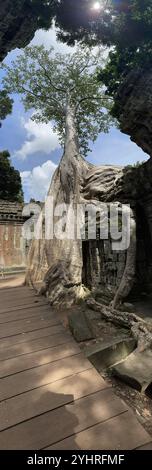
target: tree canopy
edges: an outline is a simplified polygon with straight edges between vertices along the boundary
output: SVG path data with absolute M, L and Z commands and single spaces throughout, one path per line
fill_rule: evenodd
M 36 23 L 36 28 L 44 28 L 48 29 L 51 25 L 51 21 L 54 16 L 59 5 L 59 1 L 57 0 L 24 0 L 23 3 L 23 8 L 28 11 L 30 12 L 31 16 Z
M 105 69 L 102 70 L 99 76 L 102 82 L 104 82 L 107 88 L 107 94 L 111 96 L 115 99 L 117 95 L 120 85 L 124 83 L 124 81 L 130 72 L 140 72 L 140 75 L 151 69 L 152 59 L 152 0 L 141 1 L 139 0 L 133 0 L 126 3 L 130 4 L 130 11 L 129 9 L 129 5 L 126 14 L 122 15 L 122 12 L 119 18 L 119 25 L 120 39 L 114 49 L 109 52 L 109 60 L 106 65 Z M 113 116 L 119 118 L 120 111 L 120 103 L 119 107 L 115 101 L 112 111 Z M 123 36 L 123 31 L 124 33 L 124 39 Z
M 13 166 L 11 166 L 10 159 L 10 155 L 8 151 L 3 151 L 1 152 L 0 153 L 0 199 L 2 199 L 14 202 L 22 202 L 23 200 L 23 194 L 21 180 L 20 174 L 18 170 L 15 170 Z
M 64 143 L 65 136 L 66 112 L 67 100 L 70 99 L 70 105 L 74 108 L 76 129 L 78 133 L 80 149 L 85 156 L 89 149 L 88 142 L 97 138 L 99 132 L 108 130 L 111 120 L 108 111 L 111 106 L 111 101 L 105 95 L 105 90 L 102 83 L 97 78 L 97 67 L 103 63 L 104 51 L 100 50 L 93 52 L 87 48 L 78 49 L 72 54 L 63 55 L 61 54 L 55 54 L 53 48 L 47 50 L 42 46 L 32 46 L 25 49 L 10 66 L 4 66 L 7 72 L 4 82 L 4 86 L 9 93 L 15 92 L 21 94 L 23 104 L 26 110 L 35 110 L 32 119 L 38 122 L 47 122 L 52 121 L 60 137 L 62 143 Z
M 74 44 L 75 40 L 106 44 L 107 46 L 114 45 L 125 47 L 137 47 L 152 40 L 152 0 L 99 0 L 97 3 L 96 0 L 16 0 L 6 0 L 5 4 L 0 0 L 0 56 L 12 48 L 16 47 L 24 47 L 32 38 L 36 30 L 40 28 L 50 29 L 54 19 L 58 30 L 58 35 L 64 41 L 70 44 Z
M 8 95 L 6 90 L 0 90 L 0 128 L 1 126 L 1 120 L 4 120 L 9 113 L 10 115 L 12 111 L 13 101 Z
M 60 29 L 60 37 L 71 44 L 78 40 L 90 42 L 91 41 L 108 45 L 118 45 L 122 47 L 137 46 L 143 42 L 152 40 L 152 0 L 100 0 L 97 2 L 94 0 L 77 0 L 77 2 L 73 2 L 73 0 L 61 0 L 57 9 L 56 10 L 56 24 Z
M 78 0 L 74 2 L 73 0 L 15 0 L 18 15 L 13 18 L 14 2 L 10 2 L 11 12 L 9 16 L 9 21 L 6 21 L 6 9 L 3 4 L 0 13 L 1 32 L 0 35 L 0 48 L 5 49 L 5 45 L 8 40 L 8 51 L 10 46 L 14 47 L 13 39 L 17 31 L 15 46 L 24 47 L 30 40 L 33 36 L 36 29 L 41 28 L 50 28 L 54 19 L 58 31 L 58 37 L 70 45 L 78 41 L 89 44 L 103 44 L 107 46 L 114 46 L 115 50 L 110 55 L 110 60 L 102 79 L 104 79 L 110 93 L 114 94 L 122 80 L 124 75 L 134 67 L 139 66 L 145 68 L 151 64 L 152 54 L 152 0 L 98 0 Z M 9 25 L 10 17 L 12 22 Z M 25 25 L 25 19 L 27 19 L 27 23 Z
M 98 3 L 93 0 L 77 0 L 72 12 L 72 0 L 61 0 L 59 9 L 57 15 L 56 24 L 60 27 L 59 36 L 64 41 L 70 44 L 74 44 L 76 40 L 83 43 L 100 44 L 104 44 L 111 48 L 109 55 L 109 60 L 105 68 L 101 70 L 99 77 L 105 84 L 107 88 L 107 94 L 115 99 L 116 98 L 119 87 L 124 81 L 129 72 L 138 70 L 142 73 L 151 68 L 152 60 L 152 0 L 100 0 Z M 114 105 L 112 112 L 115 117 L 119 117 L 117 106 Z M 96 5 L 99 8 L 92 8 Z M 69 11 L 69 15 L 67 15 L 66 11 Z

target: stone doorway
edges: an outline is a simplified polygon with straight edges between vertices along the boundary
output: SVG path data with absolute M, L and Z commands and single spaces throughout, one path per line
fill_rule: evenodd
M 102 286 L 109 287 L 115 290 L 119 284 L 125 268 L 126 256 L 126 252 L 117 252 L 112 250 L 112 245 L 111 240 L 91 240 L 87 241 L 83 241 L 82 246 L 83 265 L 82 274 L 82 282 L 86 287 L 90 288 L 97 288 Z
M 152 322 L 152 235 L 150 222 L 145 209 L 139 204 L 137 207 L 136 212 L 137 234 L 137 245 L 136 268 L 136 273 L 135 282 L 132 290 L 129 296 L 129 300 L 134 304 L 136 311 L 139 315 Z

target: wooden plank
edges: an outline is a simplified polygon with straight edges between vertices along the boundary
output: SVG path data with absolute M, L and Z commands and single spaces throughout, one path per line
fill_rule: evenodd
M 112 418 L 105 422 L 97 425 L 80 433 L 73 434 L 73 436 L 59 442 L 46 448 L 46 449 L 51 450 L 79 450 L 83 449 L 88 450 L 90 449 L 95 450 L 111 450 L 109 449 L 118 450 L 133 450 L 138 446 L 143 445 L 149 442 L 150 438 L 149 436 L 137 419 L 130 410 L 120 415 Z
M 82 431 L 87 428 L 126 411 L 127 407 L 121 400 L 115 397 L 111 390 L 106 392 L 101 391 L 84 398 L 78 400 L 71 404 L 66 405 L 25 422 L 7 430 L 2 431 L 0 434 L 0 450 L 7 449 L 40 449 L 46 447 L 50 443 L 52 444 L 73 434 Z M 50 393 L 50 402 L 53 398 L 53 394 Z
M 46 306 L 49 307 L 50 305 L 48 301 L 44 301 L 41 299 L 34 301 L 30 301 L 30 302 L 23 305 L 16 305 L 12 306 L 12 305 L 8 307 L 1 307 L 0 310 L 0 314 L 6 313 L 9 312 L 22 311 L 23 308 L 29 309 L 35 307 L 42 307 Z
M 36 307 L 36 309 L 31 309 L 31 312 L 29 313 L 28 309 L 22 310 L 22 312 L 10 312 L 7 317 L 7 313 L 3 314 L 3 316 L 1 319 L 2 313 L 0 316 L 0 325 L 2 325 L 9 324 L 13 322 L 26 320 L 31 319 L 31 320 L 35 318 L 40 319 L 41 317 L 45 318 L 49 317 L 51 318 L 58 319 L 58 315 L 53 312 L 50 308 L 44 306 L 44 307 L 41 306 L 40 308 Z M 26 313 L 21 313 L 24 312 Z
M 9 359 L 16 357 L 20 357 L 23 355 L 42 350 L 43 349 L 48 349 L 46 348 L 57 346 L 62 344 L 62 345 L 72 340 L 72 336 L 71 334 L 64 331 L 63 333 L 56 334 L 52 336 L 48 336 L 28 342 L 19 343 L 9 347 L 0 349 L 0 359 L 1 361 Z
M 0 295 L 0 306 L 3 307 L 4 306 L 8 307 L 12 305 L 23 305 L 27 303 L 31 303 L 29 302 L 32 301 L 34 302 L 41 299 L 42 301 L 41 297 L 35 295 L 35 296 L 31 294 L 26 294 L 26 293 L 24 294 L 16 295 L 9 297 L 8 295 L 5 297 L 4 297 Z
M 1 325 L 0 332 L 0 338 L 10 337 L 17 334 L 24 333 L 32 331 L 37 330 L 56 325 L 60 324 L 58 319 L 54 318 L 46 319 L 46 320 L 42 318 L 38 320 L 35 319 L 35 318 L 18 321 L 16 321 L 9 323 Z
M 41 387 L 37 389 L 22 394 L 0 403 L 0 430 L 7 428 L 36 416 L 40 415 L 78 399 L 101 390 L 105 390 L 105 397 L 108 401 L 109 392 L 108 390 L 111 386 L 104 381 L 98 373 L 93 368 L 73 376 Z M 104 395 L 102 395 L 103 400 Z
M 92 368 L 91 364 L 88 360 L 84 358 L 83 354 L 80 353 L 75 356 L 69 357 L 65 359 L 61 359 L 52 364 L 43 365 L 30 370 L 25 371 L 9 377 L 1 379 L 0 396 L 0 401 L 4 400 L 10 397 L 18 395 L 26 391 L 34 389 L 46 384 L 53 382 L 85 370 Z
M 11 294 L 7 292 L 3 292 L 3 294 L 0 290 L 0 300 L 6 302 L 4 301 L 11 302 L 13 300 L 19 300 L 23 298 L 23 299 L 30 298 L 34 298 L 34 299 L 38 297 L 38 295 L 32 291 L 22 291 L 14 292 L 13 290 Z
M 66 333 L 54 311 L 50 307 L 48 300 L 37 296 L 25 287 L 9 292 L 5 290 L 0 297 L 1 306 L 0 311 L 0 361 L 1 377 L 0 400 L 0 449 L 39 449 L 43 448 L 54 449 L 84 449 L 107 449 L 111 448 L 118 449 L 124 448 L 129 449 L 135 448 L 142 449 L 146 446 L 151 446 L 150 438 L 133 414 L 123 402 L 114 395 L 112 390 L 95 370 L 88 360 L 82 354 L 70 334 Z
M 80 353 L 80 350 L 76 343 L 72 340 L 66 344 L 62 345 L 56 346 L 39 351 L 30 353 L 20 357 L 10 359 L 3 361 L 1 361 L 0 366 L 0 378 L 6 377 L 17 373 L 37 367 L 40 365 L 51 363 L 60 359 L 78 354 Z
M 13 291 L 18 291 L 19 289 L 19 291 L 23 290 L 30 291 L 34 292 L 33 288 L 24 284 L 24 282 L 20 285 L 8 285 L 0 287 L 0 292 L 3 291 L 8 291 L 8 292 L 12 290 Z
M 15 310 L 16 307 L 19 307 L 26 308 L 26 304 L 27 306 L 30 304 L 35 306 L 39 304 L 43 305 L 45 304 L 45 300 L 43 303 L 41 298 L 37 298 L 29 297 L 23 298 L 22 296 L 22 298 L 14 300 L 7 302 L 9 301 L 3 301 L 3 299 L 0 299 L 0 314 L 3 313 L 5 313 L 7 310 L 8 308 L 8 312 L 12 307 L 12 310 Z
M 60 333 L 61 332 L 66 331 L 60 323 L 59 325 L 57 325 L 32 331 L 30 332 L 23 333 L 12 336 L 11 335 L 11 341 L 9 336 L 0 340 L 0 352 L 5 346 L 5 348 L 10 346 L 11 343 L 12 347 L 14 345 L 24 343 L 32 340 L 36 340 L 37 338 L 41 338 Z
M 42 299 L 40 299 L 26 298 L 27 299 L 22 299 L 19 301 L 12 300 L 12 302 L 2 302 L 4 301 L 0 300 L 0 314 L 9 311 L 7 312 L 14 310 L 14 311 L 19 307 L 26 308 L 26 306 L 31 305 L 35 306 L 39 304 L 42 305 L 44 305 L 44 303 L 42 303 Z
M 34 290 L 32 286 L 25 284 L 25 280 L 23 278 L 22 284 L 12 285 L 14 286 L 10 285 L 4 286 L 0 289 L 5 290 L 9 290 L 10 292 L 11 288 L 13 290 L 20 290 L 24 289 L 33 291 L 34 293 Z
M 50 315 L 53 313 L 49 305 L 39 305 L 35 306 L 34 304 L 33 308 L 30 309 L 26 308 L 21 309 L 23 310 L 18 311 L 2 313 L 0 315 L 0 324 L 3 323 L 7 323 L 11 321 L 18 320 L 23 320 L 26 318 L 37 317 L 38 315 L 50 313 Z

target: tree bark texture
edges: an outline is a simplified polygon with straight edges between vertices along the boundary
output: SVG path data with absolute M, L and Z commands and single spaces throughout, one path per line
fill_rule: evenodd
M 64 153 L 59 165 L 55 172 L 49 189 L 48 196 L 52 197 L 54 202 L 53 211 L 53 222 L 57 223 L 60 217 L 55 215 L 56 208 L 61 204 L 73 204 L 74 207 L 79 203 L 91 203 L 95 204 L 99 201 L 106 202 L 129 203 L 130 201 L 136 203 L 134 194 L 128 189 L 131 180 L 132 191 L 135 191 L 135 184 L 132 182 L 130 172 L 126 183 L 126 175 L 122 167 L 110 166 L 95 166 L 85 161 L 79 153 L 79 148 L 75 120 L 75 111 L 68 102 L 66 113 L 66 132 Z M 89 291 L 82 283 L 83 262 L 82 249 L 82 240 L 74 239 L 58 239 L 53 235 L 53 239 L 33 240 L 29 253 L 29 260 L 26 279 L 28 283 L 32 283 L 33 287 L 39 281 L 43 282 L 41 293 L 45 293 L 50 298 L 50 303 L 59 306 L 62 304 L 70 305 L 80 299 L 84 299 L 89 295 Z M 131 242 L 127 254 L 126 259 L 118 288 L 115 288 L 115 294 L 111 309 L 115 309 L 119 303 L 123 301 L 130 291 L 134 281 L 136 265 L 136 222 L 135 211 L 133 207 L 131 221 Z M 141 168 L 135 176 L 137 181 L 143 178 L 143 174 L 150 174 L 150 170 Z M 143 184 L 140 183 L 139 193 L 143 194 Z M 65 232 L 68 221 L 65 218 Z M 44 209 L 41 217 L 45 218 Z

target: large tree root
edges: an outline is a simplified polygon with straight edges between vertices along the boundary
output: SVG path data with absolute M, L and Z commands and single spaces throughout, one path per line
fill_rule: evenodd
M 86 301 L 88 307 L 93 310 L 100 312 L 101 316 L 107 321 L 112 323 L 123 327 L 130 330 L 130 332 L 135 339 L 137 343 L 137 348 L 139 352 L 143 351 L 149 348 L 152 348 L 152 326 L 133 313 L 123 312 L 118 311 L 106 306 L 98 303 L 92 298 Z
M 134 283 L 136 268 L 136 223 L 135 216 L 132 210 L 130 208 L 130 243 L 129 247 L 127 251 L 126 264 L 124 272 L 119 286 L 117 290 L 113 300 L 111 304 L 112 309 L 115 309 L 129 294 L 130 293 Z
M 74 304 L 86 299 L 89 293 L 88 289 L 83 286 L 80 282 L 73 282 L 73 278 L 70 274 L 70 262 L 65 261 L 65 262 L 62 261 L 52 266 L 47 272 L 44 278 L 43 284 L 39 292 L 40 295 L 46 295 L 49 299 L 51 305 L 55 305 L 57 307 L 63 306 L 69 307 Z

